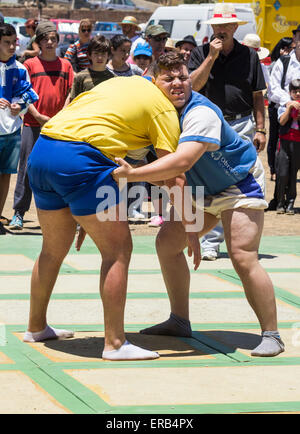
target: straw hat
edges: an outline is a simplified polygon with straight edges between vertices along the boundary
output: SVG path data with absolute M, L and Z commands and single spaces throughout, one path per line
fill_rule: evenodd
M 134 26 L 137 27 L 138 30 L 141 30 L 140 26 L 138 25 L 137 20 L 135 17 L 131 16 L 125 16 L 122 21 L 122 22 L 119 23 L 120 25 L 125 24 L 129 24 Z
M 176 50 L 175 44 L 173 40 L 174 39 L 168 38 L 165 45 L 165 51 L 172 50 Z
M 269 50 L 266 48 L 260 46 L 261 42 L 260 38 L 257 34 L 253 34 L 249 33 L 250 34 L 245 35 L 244 39 L 242 42 L 243 45 L 253 48 L 257 53 L 260 60 L 265 59 L 269 54 Z
M 218 3 L 215 5 L 213 17 L 210 20 L 203 22 L 207 24 L 217 25 L 218 24 L 237 23 L 238 25 L 242 25 L 247 23 L 247 21 L 243 21 L 238 19 L 236 14 L 234 5 L 231 3 Z

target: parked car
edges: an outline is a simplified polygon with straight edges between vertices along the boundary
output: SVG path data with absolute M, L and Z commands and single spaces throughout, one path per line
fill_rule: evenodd
M 59 42 L 56 51 L 57 56 L 61 57 L 65 57 L 64 56 L 70 44 L 73 44 L 77 39 L 78 41 L 79 37 L 78 33 L 68 32 L 60 32 L 59 35 Z
M 117 23 L 113 22 L 107 22 L 97 21 L 94 26 L 94 31 L 93 29 L 92 36 L 94 36 L 100 34 L 104 36 L 108 39 L 111 39 L 114 35 L 118 34 L 122 34 L 122 30 L 121 26 Z
M 10 24 L 15 25 L 20 23 L 23 24 L 28 20 L 26 19 L 21 17 L 17 17 L 5 16 L 4 18 L 4 22 Z
M 154 11 L 147 24 L 147 26 L 160 24 L 164 27 L 166 31 L 170 33 L 170 37 L 175 41 L 182 39 L 186 35 L 190 34 L 194 36 L 197 44 L 201 45 L 208 42 L 213 32 L 212 27 L 204 22 L 211 18 L 213 14 L 215 4 L 205 4 L 181 4 L 177 6 L 159 7 Z M 238 17 L 242 20 L 247 22 L 247 24 L 239 26 L 235 34 L 235 38 L 241 42 L 247 33 L 256 33 L 256 25 L 254 13 L 251 7 L 241 4 L 235 3 L 235 10 Z
M 17 35 L 17 41 L 16 54 L 17 56 L 21 56 L 21 55 L 26 48 L 30 40 L 30 38 L 26 31 L 24 23 L 28 20 L 27 19 L 19 17 L 4 16 L 4 22 L 8 24 L 11 24 L 15 27 Z
M 101 1 L 97 0 L 92 0 L 91 3 L 97 5 L 98 8 L 101 8 L 111 10 L 117 9 L 120 10 L 138 10 L 136 9 L 148 11 L 147 10 L 149 9 L 141 7 L 140 7 L 135 4 L 132 0 L 105 0 Z
M 26 49 L 30 41 L 30 36 L 27 34 L 25 26 L 23 23 L 16 23 L 18 24 L 13 24 L 16 30 L 17 38 L 16 54 L 17 56 L 21 56 L 22 54 Z
M 60 33 L 78 33 L 79 28 L 80 20 L 60 19 L 50 19 L 50 21 L 54 23 L 59 34 Z

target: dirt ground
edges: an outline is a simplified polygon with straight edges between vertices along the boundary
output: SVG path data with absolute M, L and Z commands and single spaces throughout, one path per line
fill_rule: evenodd
M 295 203 L 296 211 L 296 215 L 277 215 L 275 211 L 271 211 L 265 212 L 265 221 L 263 233 L 263 236 L 282 235 L 287 236 L 300 235 L 300 173 L 298 173 L 297 191 L 298 195 Z M 27 234 L 40 233 L 40 229 L 35 208 L 34 201 L 32 201 L 31 207 L 28 213 L 25 214 L 24 228 L 22 234 L 29 233 Z M 260 156 L 264 166 L 266 174 L 266 198 L 268 202 L 272 199 L 274 191 L 274 182 L 270 180 L 270 174 L 267 162 L 267 154 L 265 149 Z M 2 214 L 8 218 L 12 218 L 13 212 L 13 196 L 16 179 L 16 175 L 12 175 L 9 194 Z M 130 228 L 133 235 L 154 235 L 158 232 L 158 228 L 152 228 L 148 227 L 147 223 L 141 223 L 137 224 L 130 224 Z M 14 231 L 15 234 L 20 233 L 20 231 Z

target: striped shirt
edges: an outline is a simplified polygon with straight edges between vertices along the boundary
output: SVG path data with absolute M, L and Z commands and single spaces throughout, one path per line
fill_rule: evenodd
M 85 69 L 89 67 L 90 63 L 87 56 L 87 50 L 89 43 L 81 44 L 79 40 L 69 46 L 65 54 L 64 58 L 69 60 L 71 63 L 75 72 L 78 72 Z

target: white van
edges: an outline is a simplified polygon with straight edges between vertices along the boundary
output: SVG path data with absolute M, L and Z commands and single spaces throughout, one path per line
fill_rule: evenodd
M 212 34 L 212 27 L 208 24 L 203 23 L 211 18 L 212 18 L 215 5 L 216 4 L 202 4 L 194 5 L 183 4 L 176 6 L 162 7 L 158 7 L 154 12 L 147 23 L 147 26 L 155 24 L 160 24 L 170 33 L 170 37 L 175 41 L 180 40 L 188 35 L 193 35 L 198 45 L 201 45 L 209 41 Z M 239 26 L 234 36 L 237 40 L 242 41 L 244 37 L 248 33 L 256 33 L 256 23 L 254 14 L 250 3 L 236 3 L 234 4 L 237 16 L 240 19 L 249 23 Z

